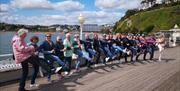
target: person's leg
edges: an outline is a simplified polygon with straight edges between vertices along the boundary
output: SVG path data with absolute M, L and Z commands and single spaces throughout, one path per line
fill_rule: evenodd
M 66 71 L 70 72 L 71 68 L 71 57 L 65 57 L 64 59 L 65 63 Z
M 133 47 L 130 47 L 131 55 L 131 60 L 130 58 L 131 62 L 133 62 L 133 58 L 135 54 L 135 49 L 134 51 Z
M 35 80 L 39 71 L 39 61 L 37 57 L 32 56 L 30 60 L 29 59 L 29 63 L 31 63 L 34 69 L 33 75 L 31 79 L 31 84 L 35 84 Z
M 155 50 L 153 45 L 151 45 L 151 49 L 150 60 L 152 60 L 154 56 L 154 50 Z
M 53 55 L 52 56 L 55 62 L 56 61 L 59 65 L 64 66 L 65 65 L 63 61 L 58 58 L 60 57 Z
M 22 69 L 22 73 L 19 85 L 19 91 L 24 91 L 25 89 L 25 84 L 28 73 L 28 60 L 25 60 L 25 61 L 21 63 Z
M 144 60 L 146 60 L 147 50 L 149 49 L 145 48 L 144 51 L 143 61 Z
M 108 57 L 112 58 L 113 56 L 108 47 L 106 47 L 104 48 L 106 52 Z
M 82 59 L 83 54 L 81 50 L 76 50 L 76 53 L 78 56 L 76 64 L 76 70 L 79 70 L 80 63 L 81 57 Z
M 124 54 L 125 62 L 125 63 L 129 62 L 127 60 L 127 55 L 128 57 L 127 53 Z
M 161 45 L 161 44 L 158 45 L 159 51 L 159 61 L 163 60 L 162 59 L 162 57 L 163 47 Z
M 95 51 L 92 49 L 88 49 L 88 51 L 92 57 L 97 56 Z

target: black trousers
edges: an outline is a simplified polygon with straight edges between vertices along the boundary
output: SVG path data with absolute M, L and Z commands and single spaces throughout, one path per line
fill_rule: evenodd
M 94 48 L 97 53 L 97 56 L 95 64 L 98 64 L 99 62 L 100 57 L 101 55 L 101 51 L 99 47 L 96 47 Z
M 19 90 L 20 91 L 24 91 L 25 89 L 25 84 L 28 74 L 29 68 L 28 63 L 32 64 L 33 68 L 34 68 L 34 72 L 32 77 L 31 80 L 31 84 L 34 84 L 35 82 L 35 80 L 37 76 L 39 70 L 39 66 L 38 63 L 39 65 L 38 61 L 39 62 L 35 56 L 32 56 L 30 57 L 24 61 L 22 63 L 21 61 L 22 71 L 22 75 L 20 79 Z
M 66 67 L 66 71 L 70 72 L 71 70 L 71 65 L 72 57 L 64 57 L 65 67 Z

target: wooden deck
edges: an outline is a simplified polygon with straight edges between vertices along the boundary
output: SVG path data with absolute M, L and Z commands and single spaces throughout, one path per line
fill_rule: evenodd
M 58 80 L 56 76 L 54 74 L 53 77 L 54 82 L 51 84 L 47 84 L 46 78 L 38 78 L 36 82 L 40 84 L 40 87 L 37 89 L 30 89 L 34 91 L 36 90 L 39 91 L 180 91 L 180 47 L 175 47 L 177 48 L 170 48 L 166 49 L 164 53 L 162 62 L 156 62 L 156 60 L 151 61 L 149 60 L 147 61 L 137 62 L 134 64 L 119 64 L 117 61 L 112 64 L 108 64 L 108 66 L 102 66 L 94 67 L 96 68 L 89 70 L 84 69 L 86 68 L 82 68 L 82 71 L 79 73 L 75 73 L 67 78 L 68 77 L 61 79 L 63 80 Z M 14 82 L 7 85 L 0 84 L 0 91 L 17 91 L 18 86 L 18 82 Z M 26 88 L 29 89 L 29 80 L 26 85 Z M 157 58 L 157 51 L 155 54 L 155 58 Z

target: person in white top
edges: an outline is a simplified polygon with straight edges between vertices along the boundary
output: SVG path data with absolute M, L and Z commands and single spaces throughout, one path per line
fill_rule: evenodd
M 158 61 L 161 61 L 162 60 L 163 50 L 164 52 L 164 47 L 166 42 L 165 41 L 164 35 L 160 35 L 160 37 L 156 39 L 156 42 L 159 50 L 159 54 Z

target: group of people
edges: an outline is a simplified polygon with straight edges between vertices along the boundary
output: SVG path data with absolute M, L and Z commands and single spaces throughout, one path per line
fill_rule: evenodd
M 16 63 L 20 63 L 22 66 L 22 76 L 20 80 L 19 89 L 19 91 L 27 91 L 25 88 L 25 83 L 28 73 L 28 67 L 29 69 L 28 63 L 32 64 L 34 71 L 31 81 L 30 87 L 38 87 L 38 84 L 35 83 L 35 80 L 39 71 L 39 66 L 45 70 L 47 74 L 47 79 L 48 83 L 51 83 L 51 75 L 55 72 L 60 79 L 61 77 L 62 70 L 66 75 L 69 75 L 73 73 L 71 72 L 72 66 L 72 59 L 76 59 L 76 61 L 75 68 L 76 72 L 80 72 L 80 65 L 82 61 L 82 59 L 86 61 L 87 68 L 92 69 L 92 65 L 93 63 L 96 67 L 99 62 L 100 62 L 106 65 L 106 63 L 110 61 L 117 60 L 121 63 L 120 59 L 121 59 L 123 55 L 125 59 L 124 63 L 128 63 L 129 62 L 134 63 L 135 61 L 139 61 L 138 57 L 139 59 L 140 54 L 144 54 L 143 56 L 143 60 L 147 60 L 146 56 L 149 52 L 150 56 L 149 60 L 153 60 L 155 47 L 157 45 L 159 49 L 160 54 L 159 55 L 159 61 L 161 61 L 161 58 L 162 52 L 164 48 L 165 40 L 163 36 L 160 36 L 160 37 L 156 39 L 155 37 L 150 35 L 146 36 L 128 36 L 124 34 L 117 34 L 116 36 L 111 34 L 102 34 L 100 37 L 98 34 L 94 33 L 91 39 L 89 35 L 90 34 L 85 34 L 85 40 L 79 39 L 79 34 L 75 34 L 73 40 L 71 40 L 71 34 L 67 33 L 64 40 L 59 36 L 57 36 L 55 44 L 51 39 L 51 36 L 53 36 L 49 33 L 45 34 L 45 39 L 38 47 L 38 44 L 37 44 L 39 40 L 38 36 L 32 36 L 29 43 L 24 42 L 28 32 L 28 30 L 26 29 L 19 29 L 16 35 L 13 37 L 12 42 L 13 53 L 15 60 Z M 42 53 L 44 57 L 40 57 L 38 53 Z M 129 55 L 130 57 L 130 61 L 126 60 Z M 54 63 L 58 63 L 58 66 L 55 66 Z

